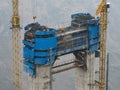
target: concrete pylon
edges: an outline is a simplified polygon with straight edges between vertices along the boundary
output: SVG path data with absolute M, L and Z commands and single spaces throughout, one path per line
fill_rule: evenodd
M 42 66 L 36 66 L 36 77 L 30 77 L 30 90 L 52 90 L 52 84 L 51 86 L 52 82 L 52 78 L 51 71 L 51 67 L 49 64 L 48 66 L 46 65 Z
M 95 90 L 95 57 L 94 53 L 89 53 L 88 56 L 88 65 L 87 63 L 88 67 L 88 77 L 89 83 L 88 86 L 89 84 L 89 89 L 87 90 Z
M 75 86 L 75 90 L 89 90 L 88 83 L 88 74 L 87 76 L 88 72 L 86 71 L 85 71 L 81 68 L 77 68 L 76 71 L 76 79 Z
M 76 79 L 75 86 L 75 90 L 95 90 L 94 84 L 95 80 L 95 76 L 94 78 L 95 74 L 94 63 L 95 60 L 94 57 L 94 53 L 88 53 L 90 54 L 86 55 L 86 57 L 87 61 L 86 59 L 87 70 L 86 70 L 82 68 L 77 68 L 76 71 Z

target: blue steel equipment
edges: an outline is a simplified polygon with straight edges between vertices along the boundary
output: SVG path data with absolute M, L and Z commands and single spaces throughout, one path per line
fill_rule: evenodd
M 93 52 L 99 49 L 100 45 L 99 46 L 100 40 L 100 33 L 99 20 L 88 20 L 88 37 L 89 41 L 88 39 L 89 45 L 89 51 Z
M 99 50 L 100 35 L 99 23 L 99 19 L 96 19 L 93 17 L 88 13 L 77 13 L 79 14 L 75 14 L 71 15 L 72 20 L 71 22 L 71 26 L 63 28 L 64 29 L 56 29 L 58 30 L 48 28 L 44 26 L 42 26 L 38 23 L 35 23 L 29 24 L 25 27 L 26 33 L 24 34 L 24 38 L 23 42 L 24 46 L 23 51 L 23 57 L 25 58 L 24 63 L 24 70 L 31 75 L 34 76 L 36 75 L 36 65 L 52 65 L 57 57 L 60 56 L 70 53 L 74 53 L 75 56 L 79 58 L 77 54 L 78 53 L 82 51 L 94 52 L 98 50 Z
M 48 28 L 44 26 L 39 26 L 41 25 L 37 23 L 33 23 L 28 25 L 25 27 L 25 30 L 27 30 L 26 34 L 25 32 L 25 37 L 23 41 L 24 46 L 23 53 L 24 51 L 23 56 L 25 58 L 24 65 L 24 70 L 30 74 L 30 75 L 34 76 L 35 74 L 35 66 L 38 65 L 49 65 L 53 63 L 55 59 L 56 53 L 57 39 L 55 35 L 56 31 L 56 30 Z
M 87 25 L 87 20 L 90 20 L 95 18 L 88 13 L 78 13 L 76 14 L 72 14 L 71 17 L 72 20 L 71 23 L 72 28 L 76 28 L 81 27 L 79 28 L 85 27 L 83 28 L 87 27 L 88 23 Z

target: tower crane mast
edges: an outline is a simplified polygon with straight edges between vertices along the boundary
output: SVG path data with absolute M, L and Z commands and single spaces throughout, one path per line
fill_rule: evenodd
M 96 15 L 100 15 L 100 27 L 101 31 L 100 36 L 101 41 L 100 42 L 100 55 L 99 70 L 99 83 L 98 81 L 99 85 L 99 90 L 105 90 L 106 84 L 105 86 L 105 82 L 106 76 L 105 78 L 106 74 L 106 36 L 107 26 L 107 22 L 108 10 L 107 9 L 109 8 L 107 4 L 107 0 L 102 0 L 96 12 Z
M 21 36 L 20 23 L 19 8 L 18 10 L 19 6 L 18 8 L 19 4 L 19 0 L 12 0 L 12 6 L 13 10 L 12 15 L 13 13 L 12 18 L 12 29 L 11 27 L 12 31 L 12 55 L 13 69 L 13 74 L 14 86 L 14 90 L 22 90 L 22 86 L 21 73 L 22 69 L 21 71 L 21 62 L 22 64 L 21 57 Z

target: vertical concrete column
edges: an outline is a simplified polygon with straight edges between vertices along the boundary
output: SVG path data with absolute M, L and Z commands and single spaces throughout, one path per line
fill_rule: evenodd
M 80 67 L 80 68 L 78 68 L 76 69 L 76 82 L 75 82 L 75 90 L 89 90 L 89 86 L 88 86 L 88 79 L 89 77 L 88 77 L 88 70 L 84 69 Z M 82 59 L 84 58 L 84 61 L 86 59 L 85 63 L 86 62 L 86 65 L 87 65 L 87 58 L 89 57 L 87 55 L 84 55 L 85 57 L 81 58 Z M 86 53 L 87 54 L 87 53 Z M 79 58 L 80 59 L 80 58 Z
M 95 60 L 94 53 L 89 53 L 88 56 L 88 64 L 87 62 L 88 70 L 88 78 L 89 84 L 88 82 L 89 88 L 88 90 L 95 90 Z
M 88 83 L 88 71 L 86 71 L 81 68 L 77 68 L 76 71 L 76 79 L 75 86 L 76 84 L 75 89 L 76 90 L 89 90 Z
M 30 90 L 52 90 L 52 79 L 51 70 L 51 66 L 50 65 L 46 66 L 48 65 L 40 66 L 41 65 L 37 66 L 36 67 L 36 77 L 30 77 L 30 84 L 31 82 L 30 86 Z
M 85 70 L 81 68 L 77 68 L 76 71 L 76 85 L 75 83 L 76 87 L 75 85 L 75 90 L 95 90 L 94 84 L 95 82 L 95 72 L 94 65 L 95 67 L 94 63 L 95 61 L 94 57 L 94 53 L 89 53 L 87 56 L 86 54 L 87 60 L 86 64 L 87 62 L 87 70 Z

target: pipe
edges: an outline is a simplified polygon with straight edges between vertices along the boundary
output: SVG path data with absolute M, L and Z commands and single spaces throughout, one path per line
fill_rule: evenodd
M 108 90 L 108 86 L 109 74 L 109 53 L 107 53 L 107 62 L 106 75 L 106 90 Z

